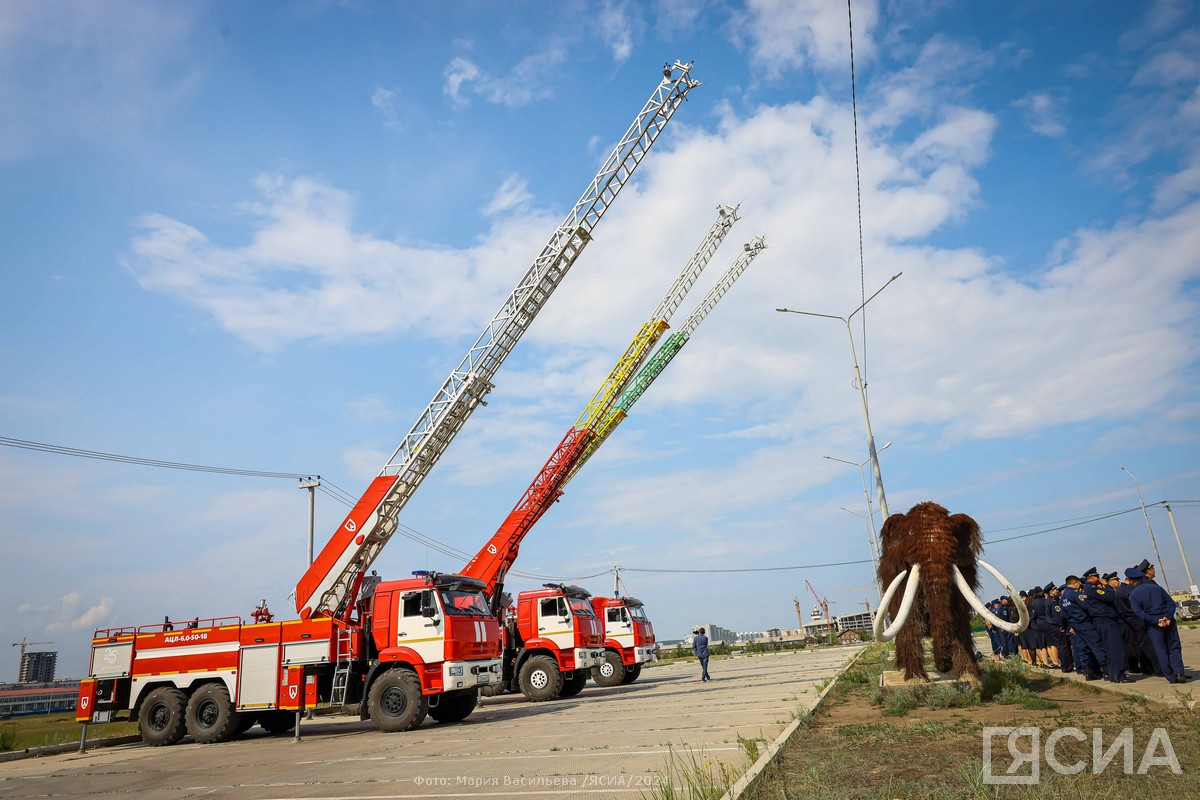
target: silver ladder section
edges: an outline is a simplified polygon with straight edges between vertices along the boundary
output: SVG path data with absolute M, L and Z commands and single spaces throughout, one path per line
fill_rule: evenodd
M 379 506 L 373 526 L 360 538 L 347 543 L 344 555 L 353 547 L 354 551 L 337 574 L 324 575 L 308 597 L 295 597 L 298 610 L 311 604 L 313 616 L 328 613 L 341 618 L 352 603 L 359 578 L 367 571 L 398 526 L 396 517 L 483 397 L 492 389 L 492 377 L 592 237 L 592 231 L 689 92 L 700 83 L 690 77 L 691 64 L 677 62 L 664 68 L 660 83 L 569 214 L 455 371 L 449 376 L 379 474 L 399 477 Z

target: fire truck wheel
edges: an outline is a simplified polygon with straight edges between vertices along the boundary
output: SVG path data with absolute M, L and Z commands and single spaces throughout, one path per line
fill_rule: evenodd
M 228 691 L 223 684 L 211 683 L 197 688 L 188 702 L 185 716 L 187 730 L 197 743 L 213 743 L 226 741 L 234 735 L 241 721 L 241 715 L 234 710 Z
M 478 704 L 479 696 L 478 689 L 470 689 L 450 692 L 442 694 L 437 705 L 429 707 L 429 716 L 439 723 L 449 723 L 462 721 L 469 716 Z
M 522 665 L 519 678 L 519 684 L 522 692 L 530 701 L 539 702 L 558 698 L 561 694 L 564 681 L 554 658 L 544 655 L 538 655 L 530 658 Z
M 565 698 L 573 697 L 577 695 L 582 691 L 586 684 L 589 670 L 579 669 L 575 671 L 570 679 L 564 681 L 562 689 L 560 693 L 560 697 Z
M 593 679 L 599 686 L 608 687 L 620 685 L 625 674 L 625 667 L 619 654 L 611 651 L 606 651 L 602 663 L 591 670 Z
M 239 722 L 235 730 L 235 736 L 244 733 L 252 727 L 258 722 L 258 717 L 254 714 L 241 713 L 240 716 Z
M 259 713 L 258 722 L 261 727 L 270 734 L 275 735 L 281 734 L 294 730 L 296 713 L 289 711 L 270 711 Z
M 372 685 L 369 694 L 369 715 L 378 729 L 387 732 L 398 732 L 410 730 L 420 725 L 429 713 L 428 699 L 422 694 L 418 677 L 410 670 L 398 668 L 388 671 L 377 678 Z
M 481 696 L 488 697 L 498 696 L 505 693 L 508 689 L 507 685 L 503 683 L 499 683 L 495 684 L 491 684 L 483 687 L 480 690 Z
M 185 734 L 185 715 L 186 697 L 181 691 L 173 687 L 161 687 L 152 691 L 144 700 L 139 711 L 138 720 L 140 733 L 144 742 L 152 746 L 172 745 L 180 741 Z
M 634 682 L 640 675 L 642 668 L 642 664 L 636 664 L 628 668 L 621 682 L 623 684 L 629 684 Z

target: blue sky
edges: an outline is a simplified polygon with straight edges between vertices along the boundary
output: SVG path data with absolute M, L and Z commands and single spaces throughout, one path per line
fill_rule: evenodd
M 402 513 L 405 525 L 471 554 L 492 534 L 708 229 L 718 204 L 741 204 L 740 220 L 676 318 L 678 323 L 749 240 L 761 234 L 769 246 L 526 541 L 517 568 L 532 575 L 593 576 L 620 564 L 629 591 L 644 599 L 661 638 L 679 637 L 700 621 L 743 630 L 794 626 L 793 595 L 808 609 L 807 579 L 847 613 L 871 595 L 869 565 L 767 572 L 657 572 L 775 567 L 866 560 L 865 503 L 855 468 L 821 458 L 866 459 L 864 432 L 844 328 L 834 321 L 774 313 L 777 306 L 845 315 L 897 271 L 905 274 L 867 307 L 866 363 L 874 427 L 891 511 L 928 499 L 976 517 L 992 540 L 1137 506 L 1133 472 L 1148 502 L 1200 499 L 1197 281 L 1200 269 L 1200 16 L 1194 3 L 853 2 L 865 272 L 861 283 L 846 7 L 815 2 L 322 3 L 278 4 L 5 2 L 0 8 L 0 363 L 0 436 L 158 460 L 319 475 L 358 496 L 577 198 L 659 79 L 663 62 L 695 59 L 696 88 L 596 231 L 596 238 L 495 378 L 496 387 Z M 80 676 L 93 627 L 248 612 L 262 597 L 281 613 L 304 566 L 308 502 L 292 482 L 159 469 L 0 447 L 0 591 L 3 641 L 54 640 L 65 676 Z M 1140 512 L 990 546 L 984 556 L 1024 587 L 1093 565 L 1112 570 L 1153 554 Z M 385 577 L 464 563 L 397 536 L 375 564 Z M 1148 512 L 1171 586 L 1184 586 L 1183 565 L 1164 510 Z M 1184 547 L 1200 560 L 1200 512 L 1185 503 L 1174 507 Z M 317 494 L 318 548 L 347 508 Z M 610 575 L 580 581 L 595 592 L 611 590 Z

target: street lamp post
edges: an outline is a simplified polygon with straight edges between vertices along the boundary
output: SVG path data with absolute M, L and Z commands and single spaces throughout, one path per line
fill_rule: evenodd
M 1142 495 L 1140 491 L 1140 484 L 1134 475 L 1122 465 L 1121 470 L 1125 471 L 1134 480 L 1141 507 L 1158 566 L 1158 572 L 1162 576 L 1164 585 L 1169 595 L 1170 592 L 1169 582 L 1165 573 L 1165 569 L 1158 551 L 1156 541 L 1150 523 Z
M 902 272 L 896 274 L 846 317 L 812 312 L 801 311 L 785 308 L 777 308 L 777 312 L 790 313 L 841 320 L 845 325 L 848 333 L 852 354 L 856 385 L 859 390 L 865 421 L 868 449 L 873 469 L 873 475 L 884 520 L 889 517 L 889 513 L 874 440 L 870 422 L 866 392 L 866 384 L 862 379 L 850 322 L 852 318 L 864 309 L 866 305 L 903 274 Z
M 315 478 L 311 478 L 299 482 L 298 488 L 307 489 L 309 493 L 308 528 L 307 557 L 307 561 L 310 566 L 313 562 L 314 534 L 315 502 L 315 489 L 321 485 L 319 475 Z
M 873 562 L 877 559 L 879 554 L 876 530 L 873 522 L 874 510 L 870 497 L 864 469 L 865 465 L 870 462 L 870 458 L 858 463 L 826 455 L 825 459 L 857 467 L 860 471 L 860 477 L 868 512 L 867 518 L 869 530 Z M 890 441 L 878 450 L 880 454 L 894 443 Z
M 882 600 L 882 589 L 879 584 L 878 575 L 878 561 L 875 549 L 875 544 L 874 529 L 871 518 L 845 507 L 841 507 L 841 510 L 863 519 L 867 520 L 869 537 L 868 541 L 870 549 L 873 574 L 875 578 L 874 582 L 878 597 Z

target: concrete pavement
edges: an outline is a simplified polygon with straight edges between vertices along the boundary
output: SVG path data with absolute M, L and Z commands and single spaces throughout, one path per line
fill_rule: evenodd
M 353 718 L 321 718 L 301 724 L 302 742 L 247 733 L 242 739 L 217 745 L 182 744 L 165 748 L 130 745 L 0 764 L 0 798 L 55 797 L 101 797 L 132 792 L 148 800 L 168 800 L 198 796 L 277 800 L 288 798 L 628 797 L 653 796 L 665 777 L 669 755 L 714 771 L 724 764 L 735 778 L 751 764 L 740 738 L 755 740 L 761 752 L 799 712 L 813 708 L 823 687 L 862 647 L 833 648 L 721 659 L 709 662 L 714 681 L 701 685 L 695 661 L 647 668 L 635 684 L 604 689 L 590 683 L 581 695 L 570 700 L 533 704 L 518 695 L 487 698 L 464 723 L 441 725 L 430 722 L 410 733 L 384 734 Z

